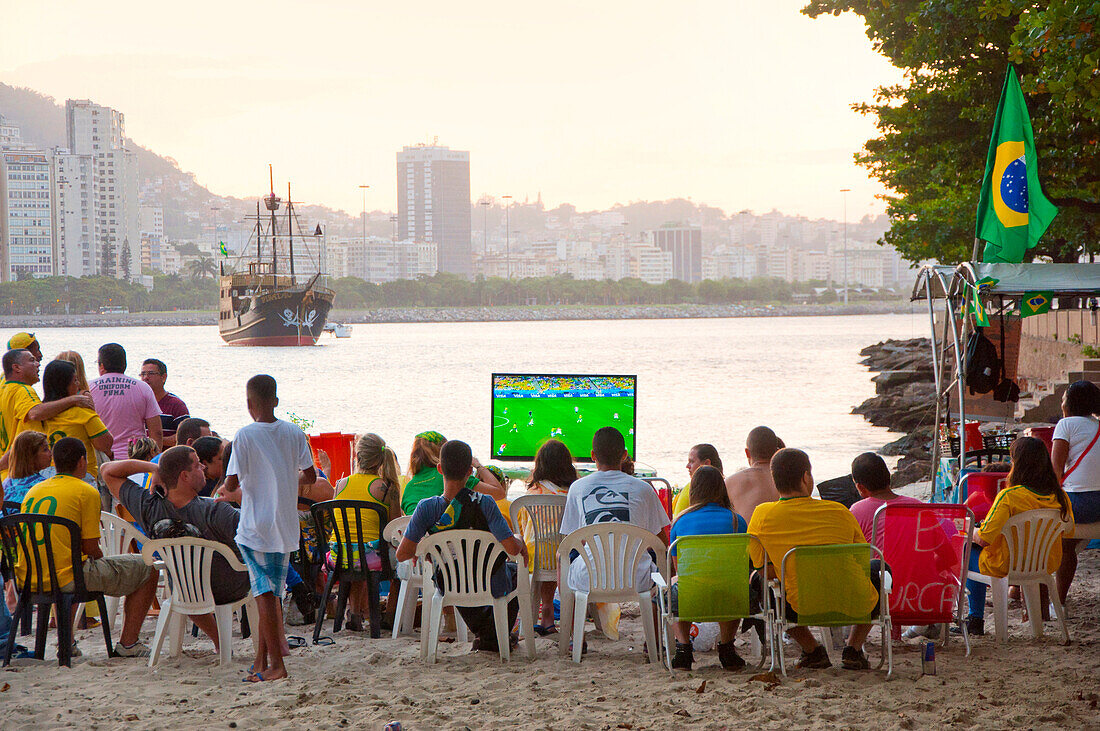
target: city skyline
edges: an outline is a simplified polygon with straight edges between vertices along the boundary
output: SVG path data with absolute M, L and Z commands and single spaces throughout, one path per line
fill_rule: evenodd
M 880 188 L 851 157 L 876 131 L 848 105 L 871 97 L 875 86 L 899 81 L 902 75 L 872 50 L 857 17 L 810 20 L 799 13 L 801 2 L 783 2 L 763 7 L 719 4 L 570 6 L 544 13 L 489 4 L 466 10 L 442 4 L 416 11 L 332 3 L 306 14 L 300 5 L 275 3 L 274 12 L 258 15 L 247 8 L 199 3 L 194 11 L 160 25 L 147 23 L 147 6 L 116 1 L 113 13 L 63 2 L 48 45 L 20 32 L 35 16 L 30 6 L 14 6 L 0 32 L 0 80 L 62 98 L 88 98 L 127 114 L 127 131 L 136 143 L 173 158 L 219 195 L 253 196 L 269 162 L 286 171 L 310 200 L 356 214 L 362 205 L 358 184 L 371 183 L 368 208 L 397 210 L 392 150 L 438 137 L 440 144 L 472 152 L 471 193 L 536 198 L 595 211 L 635 200 L 686 198 L 732 211 L 746 209 L 838 218 L 842 187 L 849 187 L 849 217 L 881 213 Z

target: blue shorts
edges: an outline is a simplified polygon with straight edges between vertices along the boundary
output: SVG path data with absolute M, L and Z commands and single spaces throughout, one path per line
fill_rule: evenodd
M 280 598 L 284 595 L 290 555 L 289 553 L 267 552 L 255 551 L 243 545 L 238 544 L 243 560 L 247 567 L 253 596 L 260 596 L 267 593 L 271 593 Z
M 1100 522 L 1100 490 L 1082 492 L 1067 492 L 1073 511 L 1075 523 L 1083 524 Z

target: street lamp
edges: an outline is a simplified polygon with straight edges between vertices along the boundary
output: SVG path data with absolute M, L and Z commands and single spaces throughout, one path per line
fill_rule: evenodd
M 369 253 L 367 249 L 366 218 L 366 192 L 370 185 L 361 185 L 357 186 L 362 190 L 362 236 L 364 256 L 365 270 L 367 281 L 370 281 L 370 262 Z
M 506 267 L 507 279 L 511 280 L 510 251 L 510 208 L 512 196 L 510 195 L 504 195 L 501 197 L 507 201 L 506 206 Z
M 491 201 L 486 198 L 482 198 L 477 204 L 483 208 L 483 256 L 488 253 L 487 246 L 487 215 L 488 207 L 491 206 Z
M 844 302 L 847 306 L 849 299 L 847 245 L 847 216 L 846 212 L 847 194 L 851 190 L 847 188 L 843 188 L 838 191 L 842 193 L 843 203 L 843 251 L 844 273 L 843 281 L 844 283 Z

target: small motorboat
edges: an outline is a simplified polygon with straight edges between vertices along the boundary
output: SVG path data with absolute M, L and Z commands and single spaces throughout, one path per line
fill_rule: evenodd
M 351 336 L 351 326 L 339 323 L 327 322 L 323 328 L 323 332 L 335 335 L 338 338 L 347 338 Z

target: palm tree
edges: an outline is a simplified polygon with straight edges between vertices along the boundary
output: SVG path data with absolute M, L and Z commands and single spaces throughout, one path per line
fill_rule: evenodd
M 192 279 L 204 279 L 208 276 L 213 279 L 217 273 L 217 262 L 211 257 L 204 255 L 188 263 L 187 268 L 189 275 Z

